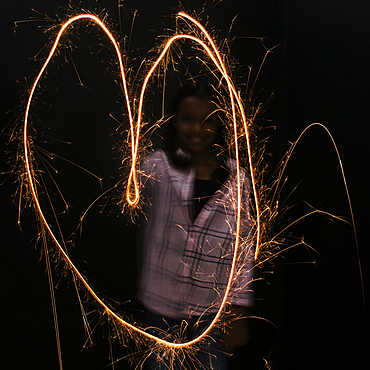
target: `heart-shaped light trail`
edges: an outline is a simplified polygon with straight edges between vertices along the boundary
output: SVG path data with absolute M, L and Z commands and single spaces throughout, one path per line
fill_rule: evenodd
M 243 106 L 214 42 L 203 26 L 192 17 L 181 11 L 178 16 L 189 21 L 200 30 L 203 39 L 187 34 L 177 34 L 170 38 L 164 46 L 160 54 L 144 79 L 139 99 L 137 121 L 134 123 L 120 48 L 110 31 L 98 17 L 90 14 L 81 14 L 73 17 L 64 23 L 59 31 L 49 54 L 31 88 L 25 111 L 23 140 L 25 165 L 30 189 L 36 209 L 44 225 L 62 256 L 75 275 L 91 294 L 99 305 L 103 307 L 107 314 L 129 329 L 170 348 L 178 348 L 190 346 L 206 336 L 218 320 L 226 303 L 235 270 L 236 258 L 238 252 L 241 210 L 240 170 L 239 165 L 237 123 L 237 109 L 242 120 L 246 138 L 250 173 L 256 211 L 256 241 L 255 260 L 259 252 L 260 236 L 259 209 L 252 164 L 247 122 Z M 227 86 L 231 104 L 234 128 L 235 154 L 237 165 L 237 179 L 238 187 L 237 200 L 238 204 L 234 255 L 227 286 L 217 314 L 206 330 L 193 340 L 181 343 L 169 342 L 151 334 L 142 329 L 126 321 L 105 304 L 93 290 L 70 259 L 53 232 L 43 213 L 37 193 L 33 172 L 27 133 L 29 113 L 34 93 L 43 74 L 48 64 L 52 58 L 58 46 L 61 37 L 68 27 L 79 20 L 89 20 L 94 22 L 102 28 L 114 46 L 118 59 L 130 125 L 131 151 L 131 168 L 127 184 L 126 199 L 131 206 L 137 205 L 140 197 L 137 179 L 136 168 L 137 157 L 140 135 L 142 110 L 145 92 L 149 79 L 174 42 L 181 39 L 188 39 L 200 45 L 219 71 Z

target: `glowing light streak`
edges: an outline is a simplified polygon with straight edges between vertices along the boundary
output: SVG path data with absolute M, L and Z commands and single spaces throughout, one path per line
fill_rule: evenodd
M 126 328 L 171 349 L 179 349 L 189 347 L 199 341 L 207 335 L 219 319 L 228 297 L 235 273 L 236 260 L 240 242 L 239 237 L 241 211 L 240 202 L 241 198 L 237 118 L 237 113 L 241 115 L 247 146 L 248 160 L 256 210 L 256 244 L 255 259 L 257 260 L 260 250 L 272 243 L 288 228 L 303 219 L 317 213 L 325 214 L 335 219 L 342 219 L 326 212 L 318 210 L 310 212 L 296 220 L 279 232 L 270 240 L 264 244 L 260 242 L 262 233 L 260 229 L 261 217 L 266 213 L 273 212 L 272 207 L 266 207 L 264 212 L 260 212 L 255 178 L 253 168 L 247 120 L 242 103 L 228 74 L 226 67 L 214 42 L 203 26 L 193 18 L 181 11 L 178 16 L 188 20 L 201 31 L 201 38 L 188 34 L 175 35 L 166 42 L 159 56 L 148 72 L 141 88 L 135 123 L 132 113 L 123 64 L 119 46 L 112 35 L 101 20 L 95 16 L 88 14 L 81 14 L 70 19 L 62 25 L 51 50 L 32 86 L 26 108 L 24 120 L 24 131 L 23 136 L 24 158 L 29 187 L 38 213 L 42 223 L 41 236 L 46 241 L 45 230 L 51 237 L 65 261 L 73 272 L 73 279 L 78 279 L 85 287 L 98 304 L 102 306 L 106 313 Z M 150 334 L 143 329 L 131 324 L 118 315 L 104 303 L 89 285 L 85 279 L 74 265 L 54 234 L 43 213 L 38 196 L 29 146 L 27 133 L 29 114 L 34 93 L 45 70 L 56 50 L 63 34 L 72 23 L 84 19 L 89 20 L 99 25 L 104 31 L 114 46 L 117 55 L 130 125 L 131 155 L 131 168 L 127 183 L 126 196 L 127 203 L 134 207 L 138 204 L 140 196 L 136 172 L 141 129 L 142 113 L 146 88 L 152 75 L 167 53 L 173 43 L 182 39 L 187 39 L 201 46 L 206 54 L 215 65 L 228 89 L 232 112 L 234 131 L 235 153 L 237 168 L 238 191 L 237 200 L 238 205 L 235 247 L 233 254 L 233 259 L 228 282 L 223 298 L 215 318 L 204 332 L 192 341 L 180 343 L 171 342 Z M 280 184 L 291 154 L 304 133 L 313 126 L 317 125 L 323 128 L 329 135 L 333 143 L 337 154 L 349 204 L 357 251 L 365 313 L 366 318 L 366 310 L 363 280 L 357 236 L 351 201 L 341 159 L 333 138 L 326 126 L 316 123 L 306 128 L 299 137 L 292 145 L 281 168 L 279 177 L 275 184 Z M 257 264 L 262 264 L 267 261 L 298 245 L 307 245 L 303 240 L 299 243 L 295 243 L 273 254 L 261 259 Z M 275 185 L 275 191 L 269 204 L 273 204 L 278 191 L 278 185 Z M 48 251 L 45 246 L 44 251 L 47 261 L 49 261 Z M 48 276 L 51 285 L 53 284 L 49 269 Z M 56 311 L 54 312 L 54 319 L 57 331 Z M 62 367 L 60 350 L 58 353 L 60 365 Z M 54 299 L 53 292 L 51 288 L 52 301 Z M 81 301 L 79 296 L 80 305 L 83 310 Z
M 23 141 L 25 166 L 30 189 L 36 208 L 42 222 L 64 259 L 75 275 L 82 283 L 92 296 L 104 309 L 111 316 L 124 326 L 160 344 L 173 348 L 179 348 L 191 346 L 206 336 L 219 319 L 227 300 L 233 280 L 240 238 L 241 197 L 238 138 L 236 110 L 235 102 L 242 119 L 248 146 L 249 163 L 257 212 L 257 242 L 255 259 L 258 255 L 259 245 L 259 217 L 258 202 L 251 160 L 251 153 L 248 134 L 247 122 L 242 103 L 228 74 L 219 52 L 210 36 L 203 27 L 193 18 L 182 12 L 177 14 L 191 21 L 200 29 L 210 44 L 211 48 L 202 40 L 197 37 L 187 34 L 175 35 L 168 40 L 159 56 L 145 77 L 141 90 L 137 115 L 137 120 L 135 129 L 130 103 L 125 74 L 119 47 L 113 36 L 101 20 L 97 17 L 90 14 L 81 14 L 74 17 L 65 22 L 58 33 L 54 43 L 45 62 L 35 80 L 30 91 L 25 113 Z M 29 147 L 27 133 L 29 112 L 35 90 L 47 66 L 55 52 L 63 34 L 72 23 L 84 19 L 91 20 L 100 26 L 109 38 L 113 45 L 117 54 L 130 125 L 131 147 L 131 168 L 127 184 L 126 200 L 132 206 L 137 205 L 139 200 L 139 188 L 137 183 L 136 166 L 140 133 L 144 96 L 149 79 L 169 49 L 172 43 L 180 39 L 189 39 L 202 46 L 205 52 L 213 62 L 226 82 L 229 91 L 232 111 L 237 169 L 238 194 L 237 199 L 238 207 L 236 225 L 236 233 L 233 257 L 228 283 L 221 303 L 217 313 L 208 328 L 196 338 L 188 342 L 180 343 L 169 342 L 149 333 L 142 329 L 127 322 L 109 308 L 99 297 L 89 285 L 86 280 L 72 262 L 66 252 L 62 247 L 47 221 L 42 210 L 38 197 L 33 176 L 32 164 L 29 158 Z
M 282 161 L 282 165 L 276 184 L 280 184 L 282 182 L 282 178 L 292 154 L 300 141 L 306 132 L 316 126 L 322 128 L 328 135 L 332 143 L 339 163 L 341 175 L 346 193 L 347 200 L 350 212 L 350 222 L 323 210 L 315 209 L 298 218 L 277 233 L 268 243 L 271 243 L 292 226 L 302 220 L 315 214 L 322 214 L 336 220 L 344 222 L 352 226 L 357 256 L 363 304 L 365 321 L 367 325 L 367 312 L 364 286 L 361 260 L 358 240 L 352 203 L 348 186 L 343 166 L 338 148 L 332 135 L 326 126 L 320 123 L 312 123 L 303 130 L 295 142 L 293 142 L 285 156 L 286 160 Z M 291 245 L 283 249 L 281 249 L 273 255 L 259 261 L 256 266 L 261 265 L 266 261 L 270 261 L 274 258 L 292 248 L 301 244 L 308 245 L 302 240 L 300 243 Z M 278 186 L 276 186 L 270 202 L 273 204 L 278 192 Z
M 325 130 L 329 137 L 334 147 L 335 152 L 340 166 L 341 176 L 342 177 L 346 193 L 348 203 L 350 211 L 351 223 L 354 235 L 357 256 L 359 269 L 361 287 L 362 291 L 362 297 L 364 308 L 365 319 L 367 322 L 367 315 L 365 295 L 362 268 L 358 240 L 356 227 L 351 198 L 350 195 L 344 170 L 342 162 L 338 148 L 332 135 L 326 126 L 320 123 L 312 123 L 304 129 L 297 139 L 293 144 L 287 154 L 288 159 L 291 154 L 294 150 L 297 144 L 305 133 L 312 127 L 317 126 Z M 330 215 L 326 212 L 317 210 L 313 212 L 305 216 L 305 217 L 313 213 L 324 213 Z M 331 217 L 348 223 L 348 222 L 340 218 L 330 214 Z M 281 174 L 283 173 L 287 165 L 288 160 L 284 164 Z M 297 222 L 298 220 L 294 221 Z

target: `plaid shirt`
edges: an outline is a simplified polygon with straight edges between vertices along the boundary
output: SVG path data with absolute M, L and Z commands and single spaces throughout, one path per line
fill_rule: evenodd
M 141 187 L 147 199 L 145 210 L 146 220 L 142 223 L 139 241 L 141 270 L 137 296 L 146 308 L 157 314 L 177 319 L 215 313 L 219 308 L 228 280 L 233 257 L 237 208 L 237 193 L 236 162 L 229 159 L 226 164 L 230 172 L 229 177 L 204 206 L 194 221 L 192 217 L 194 206 L 193 188 L 195 172 L 194 167 L 178 168 L 171 166 L 166 154 L 159 150 L 148 155 L 141 165 Z M 253 295 L 251 289 L 253 258 L 250 233 L 250 224 L 248 214 L 249 183 L 245 173 L 241 170 L 242 203 L 241 234 L 233 285 L 228 297 L 228 302 L 236 305 L 249 306 L 253 304 Z

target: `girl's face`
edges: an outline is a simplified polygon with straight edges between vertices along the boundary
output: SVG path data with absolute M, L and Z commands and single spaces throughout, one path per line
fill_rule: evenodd
M 203 98 L 199 98 L 192 96 L 190 96 L 185 98 L 180 102 L 179 111 L 176 117 L 176 122 L 177 132 L 181 147 L 192 155 L 209 155 L 211 152 L 212 146 L 215 141 L 216 134 L 220 126 L 220 120 L 216 113 L 216 107 L 210 100 Z

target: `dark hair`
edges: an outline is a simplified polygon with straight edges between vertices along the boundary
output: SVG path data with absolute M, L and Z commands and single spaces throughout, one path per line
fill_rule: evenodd
M 176 116 L 179 111 L 181 102 L 188 97 L 195 97 L 201 99 L 206 99 L 212 101 L 217 107 L 220 106 L 219 102 L 220 100 L 218 91 L 214 87 L 214 86 L 204 79 L 199 78 L 197 81 L 192 80 L 185 83 L 174 97 L 172 102 L 170 123 L 168 128 L 168 132 L 166 136 L 165 149 L 169 157 L 172 164 L 177 167 L 185 167 L 191 164 L 189 159 L 178 155 L 178 151 L 180 144 L 178 139 L 176 126 L 174 123 Z M 227 153 L 226 147 L 224 121 L 226 117 L 221 108 L 217 114 L 220 123 L 219 128 L 216 134 L 216 139 L 212 149 L 213 154 L 218 157 L 220 164 L 213 174 L 213 179 L 217 182 L 218 186 L 226 180 L 228 173 L 225 162 L 225 153 Z

